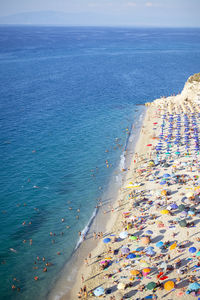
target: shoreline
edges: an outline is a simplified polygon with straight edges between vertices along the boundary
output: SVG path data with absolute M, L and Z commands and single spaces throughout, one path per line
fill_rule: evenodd
M 103 208 L 99 207 L 97 211 L 95 216 L 90 218 L 91 223 L 87 232 L 86 237 L 86 241 L 77 242 L 76 248 L 74 250 L 71 257 L 66 263 L 60 273 L 58 278 L 55 283 L 54 287 L 48 292 L 47 297 L 48 300 L 67 300 L 71 299 L 71 295 L 75 285 L 71 285 L 79 276 L 80 271 L 78 271 L 79 267 L 85 267 L 83 261 L 86 256 L 96 248 L 98 244 L 98 240 L 93 241 L 92 234 L 94 231 L 106 231 L 106 227 L 109 222 L 110 218 L 110 213 L 103 214 Z M 105 203 L 107 210 L 110 205 L 112 205 L 117 202 L 118 196 L 119 191 L 122 185 L 122 182 L 127 175 L 128 172 L 116 171 L 120 169 L 121 159 L 122 155 L 125 159 L 123 168 L 129 168 L 131 158 L 134 152 L 137 145 L 138 140 L 140 136 L 140 132 L 143 124 L 147 109 L 144 104 L 144 109 L 140 111 L 139 115 L 139 119 L 131 124 L 130 133 L 126 140 L 122 154 L 121 154 L 118 166 L 113 172 L 107 189 L 103 193 L 103 200 L 105 197 Z M 110 196 L 112 184 L 114 183 L 115 187 L 114 189 L 115 193 Z M 116 177 L 120 176 L 119 182 L 117 182 Z M 105 221 L 100 225 L 102 219 Z M 82 234 L 84 230 L 87 226 L 82 230 Z M 67 289 L 62 287 L 67 286 Z
M 118 206 L 118 202 L 123 198 L 125 193 L 127 193 L 123 191 L 123 186 L 132 178 L 133 170 L 135 167 L 135 165 L 132 165 L 131 158 L 133 158 L 136 152 L 139 152 L 141 149 L 141 145 L 143 141 L 143 134 L 141 134 L 142 129 L 145 124 L 145 121 L 148 119 L 149 115 L 149 108 L 145 111 L 145 115 L 144 115 L 142 124 L 140 126 L 140 131 L 138 135 L 136 144 L 134 146 L 133 153 L 127 153 L 127 156 L 130 155 L 129 162 L 129 168 L 125 176 L 124 183 L 122 183 L 121 187 L 118 191 L 116 198 L 114 202 L 114 206 Z M 84 274 L 85 267 L 84 262 L 82 262 L 76 277 L 76 281 L 71 290 L 68 294 L 59 299 L 64 300 L 71 300 L 78 299 L 77 294 L 80 288 L 81 279 L 81 275 Z M 105 232 L 104 237 L 105 237 L 110 233 L 111 233 L 113 228 L 115 228 L 118 222 L 119 221 L 117 221 L 121 214 L 121 210 L 124 205 L 120 205 L 123 206 L 119 208 L 119 211 L 116 210 L 114 214 L 111 213 L 111 217 L 106 224 Z M 97 245 L 90 251 L 90 252 L 93 258 L 95 258 L 98 256 L 97 253 L 102 252 L 104 248 L 101 243 L 102 241 L 99 244 L 99 240 L 97 240 L 95 244 Z

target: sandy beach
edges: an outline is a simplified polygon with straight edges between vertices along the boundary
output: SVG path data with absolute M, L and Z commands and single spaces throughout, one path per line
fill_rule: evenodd
M 199 294 L 200 248 L 199 224 L 200 216 L 200 202 L 199 198 L 200 188 L 199 173 L 200 169 L 199 158 L 199 140 L 198 142 L 200 104 L 197 100 L 200 87 L 198 79 L 189 79 L 180 95 L 158 99 L 146 105 L 148 107 L 140 134 L 130 166 L 128 170 L 122 170 L 126 175 L 110 214 L 103 237 L 93 236 L 96 247 L 84 257 L 70 295 L 70 299 L 95 299 L 100 297 L 106 299 L 174 299 L 178 297 L 185 299 L 191 299 Z M 69 299 L 69 295 L 64 297 L 61 299 Z

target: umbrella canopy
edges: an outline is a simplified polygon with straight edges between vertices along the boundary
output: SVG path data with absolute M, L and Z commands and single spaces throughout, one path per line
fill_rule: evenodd
M 99 287 L 94 290 L 94 295 L 98 297 L 104 294 L 104 288 L 103 287 Z
M 125 254 L 129 254 L 130 253 L 130 249 L 127 247 L 123 247 L 122 246 L 121 251 L 123 255 Z
M 186 227 L 187 225 L 187 224 L 186 220 L 181 220 L 180 222 L 179 220 L 179 225 L 182 227 Z
M 165 209 L 161 211 L 161 214 L 168 214 L 169 212 L 169 210 Z
M 126 258 L 128 259 L 132 259 L 136 258 L 136 255 L 134 253 L 130 253 Z
M 144 273 L 150 273 L 151 271 L 151 269 L 149 268 L 145 268 L 141 271 Z
M 167 173 L 162 176 L 165 178 L 170 178 L 171 176 L 171 175 Z
M 178 244 L 174 243 L 168 248 L 171 250 L 175 249 L 177 245 Z
M 151 282 L 147 284 L 146 287 L 148 290 L 152 290 L 156 287 L 156 283 L 155 282 Z
M 194 253 L 198 250 L 194 247 L 190 247 L 189 250 L 190 253 Z
M 161 193 L 162 194 L 160 195 L 167 196 L 167 191 L 166 190 L 162 190 Z
M 162 241 L 158 241 L 160 242 L 156 243 L 156 247 L 160 248 L 161 247 L 162 247 L 164 243 Z
M 131 275 L 135 276 L 141 273 L 137 270 L 132 270 L 130 271 Z
M 198 257 L 200 256 L 200 252 L 199 250 L 196 254 L 197 258 Z
M 124 231 L 120 233 L 119 236 L 121 239 L 124 239 L 128 237 L 128 232 Z
M 200 289 L 200 284 L 196 282 L 192 283 L 188 286 L 189 291 L 190 290 L 194 290 L 195 291 L 199 289 Z
M 173 286 L 175 286 L 173 281 L 168 281 L 166 282 L 165 282 L 164 286 L 165 290 L 170 291 L 175 287 Z
M 177 204 L 173 203 L 174 204 L 170 204 L 171 208 L 173 209 L 177 209 L 178 208 Z
M 120 282 L 117 286 L 118 290 L 124 290 L 125 288 L 125 284 L 121 282 L 121 284 Z
M 134 241 L 138 239 L 137 238 L 136 236 L 130 236 L 130 239 Z
M 178 206 L 179 211 L 184 211 L 185 209 L 185 205 L 182 204 Z
M 112 240 L 109 238 L 104 238 L 103 241 L 104 243 L 108 243 Z

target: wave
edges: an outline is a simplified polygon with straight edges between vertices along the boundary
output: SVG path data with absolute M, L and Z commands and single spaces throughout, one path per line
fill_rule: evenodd
M 84 235 L 85 237 L 88 232 L 93 221 L 97 214 L 98 210 L 98 208 L 95 208 L 95 209 L 92 215 L 84 229 L 81 231 L 81 235 L 79 239 L 75 248 L 76 251 L 77 249 L 83 241 L 84 239 Z

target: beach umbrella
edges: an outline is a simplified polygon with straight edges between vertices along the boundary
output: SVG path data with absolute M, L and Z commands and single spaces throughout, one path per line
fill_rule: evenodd
M 134 241 L 138 239 L 137 238 L 136 236 L 130 236 L 129 238 Z
M 148 147 L 152 146 L 152 144 L 147 144 Z
M 141 271 L 146 274 L 147 274 L 151 272 L 151 269 L 149 268 L 145 268 Z
M 154 233 L 150 230 L 147 230 L 145 233 L 148 235 L 152 235 Z
M 105 244 L 110 242 L 112 240 L 109 238 L 104 238 L 103 241 Z
M 146 287 L 148 290 L 152 290 L 156 287 L 156 283 L 155 282 L 151 282 L 147 284 Z
M 156 247 L 160 248 L 161 247 L 162 247 L 164 243 L 162 241 L 158 241 L 160 242 L 156 243 Z
M 186 220 L 181 220 L 180 222 L 179 220 L 179 225 L 182 227 L 186 227 L 187 225 L 187 224 Z
M 184 211 L 185 209 L 185 205 L 182 204 L 178 206 L 179 211 Z
M 130 271 L 131 275 L 135 276 L 141 273 L 137 270 L 132 270 Z
M 178 244 L 174 243 L 168 248 L 171 250 L 175 249 L 177 245 Z
M 134 253 L 130 253 L 126 258 L 128 259 L 132 259 L 136 258 L 136 255 Z
M 152 249 L 150 249 L 146 251 L 146 255 L 153 256 L 157 253 Z
M 167 196 L 167 191 L 166 190 L 162 190 L 161 193 L 162 194 L 160 195 Z
M 94 290 L 94 295 L 98 297 L 104 294 L 104 288 L 103 287 L 99 287 Z
M 171 176 L 171 175 L 167 173 L 162 176 L 165 178 L 170 178 Z
M 199 250 L 196 254 L 197 258 L 198 257 L 200 256 L 200 252 Z
M 127 247 L 123 247 L 122 246 L 121 251 L 123 255 L 128 254 L 130 253 L 130 249 Z
M 167 182 L 164 180 L 163 179 L 160 183 L 160 185 L 165 185 Z
M 124 290 L 125 288 L 125 284 L 121 282 L 121 284 L 120 282 L 117 286 L 118 290 Z
M 192 283 L 188 286 L 189 291 L 190 290 L 194 290 L 195 291 L 199 289 L 200 289 L 200 284 L 196 282 Z
M 142 237 L 141 240 L 142 244 L 146 245 L 150 243 L 150 238 L 148 237 Z
M 187 211 L 182 211 L 181 213 L 181 217 L 187 217 L 188 214 Z
M 165 290 L 170 291 L 174 288 L 174 282 L 172 281 L 169 281 L 165 282 L 164 286 Z
M 128 237 L 128 232 L 124 231 L 120 233 L 119 236 L 121 239 L 124 239 Z
M 194 247 L 190 247 L 189 250 L 190 253 L 194 253 L 198 250 Z
M 161 214 L 168 214 L 169 212 L 169 210 L 165 209 L 164 208 L 161 212 Z
M 166 271 L 167 270 L 167 266 L 166 262 L 162 262 L 160 265 L 160 268 L 164 269 Z
M 169 205 L 171 206 L 172 209 L 177 209 L 179 207 L 174 203 Z

